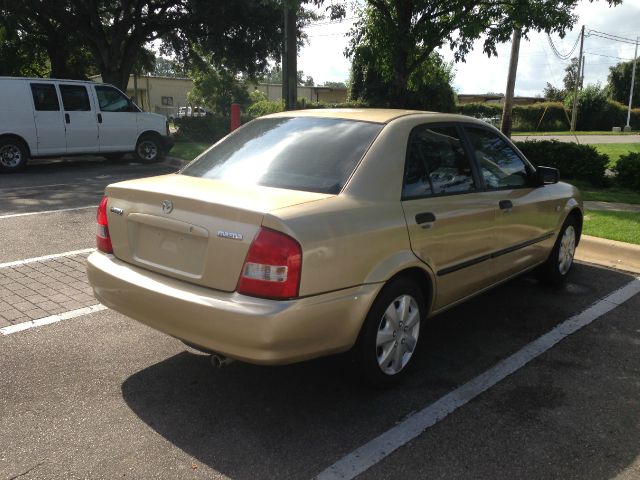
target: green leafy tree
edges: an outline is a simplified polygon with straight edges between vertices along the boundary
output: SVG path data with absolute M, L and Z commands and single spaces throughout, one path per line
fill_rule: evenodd
M 575 87 L 578 76 L 578 69 L 579 59 L 575 56 L 565 68 L 565 75 L 563 80 L 565 95 L 574 92 Z
M 325 81 L 321 86 L 327 87 L 338 88 L 346 88 L 347 86 L 345 82 L 333 81 Z
M 218 114 L 225 116 L 230 114 L 230 109 L 231 103 L 235 102 L 240 103 L 244 110 L 251 102 L 251 98 L 249 94 L 247 81 L 239 77 L 232 71 L 220 68 L 215 68 L 211 67 L 204 71 L 200 70 L 192 74 L 194 86 L 192 90 L 188 93 L 187 98 L 190 104 L 196 106 L 204 106 Z
M 43 37 L 41 44 L 47 52 L 50 59 L 52 74 L 56 76 L 56 65 L 72 57 L 74 45 L 83 45 L 105 82 L 111 83 L 122 89 L 126 88 L 130 74 L 136 70 L 136 64 L 144 63 L 144 46 L 159 39 L 165 41 L 165 48 L 174 49 L 181 60 L 190 59 L 200 52 L 229 69 L 254 74 L 266 65 L 267 59 L 280 51 L 282 7 L 278 0 L 235 0 L 231 2 L 218 0 L 0 0 L 0 17 L 16 18 L 22 36 Z M 194 57 L 193 62 L 203 61 Z
M 633 61 L 622 62 L 610 68 L 610 72 L 608 76 L 608 85 L 612 99 L 625 105 L 628 105 L 631 83 L 633 65 Z M 636 108 L 640 107 L 640 61 L 636 66 L 636 76 L 634 84 L 634 91 L 632 104 L 632 108 Z
M 543 92 L 543 95 L 546 100 L 553 102 L 560 102 L 564 101 L 565 91 L 561 89 L 554 87 L 551 83 L 547 82 Z
M 156 56 L 155 59 L 153 69 L 150 73 L 156 76 L 171 77 L 186 77 L 187 75 L 184 69 L 177 61 L 160 56 Z
M 477 39 L 483 38 L 483 51 L 489 56 L 497 54 L 496 47 L 499 43 L 510 41 L 514 26 L 519 26 L 525 39 L 529 31 L 542 31 L 564 35 L 565 31 L 574 25 L 577 17 L 572 13 L 579 0 L 521 0 L 511 1 L 489 0 L 367 0 L 365 5 L 359 13 L 359 18 L 350 34 L 350 44 L 345 53 L 353 59 L 363 45 L 376 53 L 376 58 L 371 60 L 376 65 L 376 70 L 389 84 L 388 98 L 391 104 L 405 107 L 407 100 L 407 89 L 411 76 L 431 59 L 436 49 L 446 46 L 451 48 L 457 61 L 464 59 Z M 608 0 L 610 4 L 618 4 L 622 0 Z
M 280 65 L 276 64 L 271 67 L 267 67 L 265 71 L 262 75 L 258 76 L 257 80 L 262 83 L 281 84 L 283 79 L 283 73 Z M 315 86 L 314 82 L 313 77 L 304 74 L 303 70 L 297 70 L 297 86 Z

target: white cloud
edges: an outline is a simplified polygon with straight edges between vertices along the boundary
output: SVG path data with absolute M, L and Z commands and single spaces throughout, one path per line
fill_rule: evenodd
M 353 20 L 340 23 L 307 28 L 310 43 L 301 50 L 298 61 L 298 68 L 314 78 L 317 84 L 327 80 L 342 81 L 348 79 L 350 63 L 342 54 L 348 42 L 347 35 Z M 616 7 L 609 7 L 607 2 L 602 0 L 591 3 L 586 0 L 582 0 L 575 11 L 579 18 L 573 31 L 568 32 L 563 40 L 553 35 L 553 42 L 561 52 L 570 51 L 582 25 L 586 25 L 588 30 L 595 30 L 631 38 L 640 35 L 640 0 L 624 0 L 623 4 Z M 529 40 L 522 39 L 515 91 L 517 95 L 535 96 L 541 95 L 547 81 L 561 87 L 565 67 L 568 63 L 556 58 L 548 44 L 546 35 L 533 32 L 529 36 Z M 497 57 L 488 58 L 482 51 L 481 42 L 477 42 L 474 52 L 467 56 L 466 62 L 455 64 L 456 76 L 454 84 L 459 93 L 505 92 L 511 44 L 499 45 Z M 584 47 L 586 59 L 585 83 L 606 83 L 609 68 L 622 60 L 612 57 L 633 58 L 634 46 L 588 36 Z M 446 59 L 453 59 L 450 51 L 443 50 Z

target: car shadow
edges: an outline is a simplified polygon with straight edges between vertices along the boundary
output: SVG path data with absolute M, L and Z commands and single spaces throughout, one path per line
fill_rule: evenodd
M 360 384 L 350 371 L 348 356 L 342 355 L 283 367 L 261 367 L 236 362 L 221 369 L 213 369 L 207 356 L 188 350 L 150 366 L 128 378 L 122 385 L 123 397 L 130 409 L 153 430 L 198 461 L 233 479 L 280 478 L 311 478 L 331 463 L 487 369 L 568 318 L 629 281 L 629 275 L 585 265 L 576 265 L 570 283 L 559 289 L 542 287 L 532 276 L 522 276 L 431 319 L 422 332 L 423 344 L 413 369 L 402 384 L 390 390 L 374 390 Z M 634 459 L 613 458 L 612 472 Z M 584 464 L 584 473 L 588 476 L 590 465 Z

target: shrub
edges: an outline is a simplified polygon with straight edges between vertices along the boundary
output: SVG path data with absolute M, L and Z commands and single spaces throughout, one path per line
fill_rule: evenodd
M 247 109 L 247 116 L 254 118 L 269 114 L 274 113 L 280 112 L 284 110 L 284 105 L 282 100 L 271 101 L 264 99 L 251 104 Z
M 633 189 L 640 190 L 640 153 L 634 152 L 628 153 L 630 154 L 620 156 L 619 160 L 613 170 L 616 174 L 617 182 L 622 185 Z
M 546 141 L 533 141 L 516 142 L 516 145 L 534 165 L 541 165 L 559 168 L 562 178 L 586 180 L 590 182 L 595 186 L 602 186 L 605 182 L 605 171 L 609 162 L 609 157 L 598 152 L 594 146 L 562 142 L 556 140 Z
M 175 140 L 179 142 L 203 142 L 213 144 L 225 136 L 230 132 L 230 117 L 215 115 L 200 117 L 184 117 L 175 119 L 174 123 L 178 130 L 174 136 Z M 248 122 L 253 119 L 245 115 L 241 116 L 241 125 Z

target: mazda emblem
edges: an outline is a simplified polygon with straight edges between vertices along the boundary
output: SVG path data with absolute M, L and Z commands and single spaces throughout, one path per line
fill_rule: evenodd
M 172 212 L 173 210 L 173 203 L 169 200 L 164 200 L 162 203 L 162 209 L 163 213 L 168 214 Z

